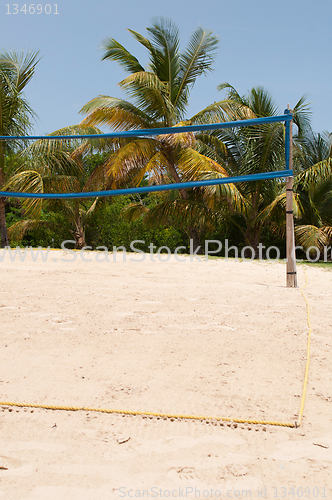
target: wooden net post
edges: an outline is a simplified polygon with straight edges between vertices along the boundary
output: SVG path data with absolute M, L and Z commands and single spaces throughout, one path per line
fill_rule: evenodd
M 286 287 L 297 287 L 296 257 L 295 250 L 294 218 L 293 215 L 293 176 L 289 177 L 286 177 L 286 257 L 287 261 L 286 266 Z M 293 167 L 292 162 L 292 121 L 286 121 L 285 153 L 286 157 L 286 170 L 292 170 Z M 287 110 L 285 110 L 285 114 L 290 114 L 289 105 Z

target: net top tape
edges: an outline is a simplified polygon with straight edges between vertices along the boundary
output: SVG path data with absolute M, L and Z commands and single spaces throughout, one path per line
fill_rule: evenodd
M 44 136 L 0 136 L 0 140 L 57 140 L 64 139 L 68 140 L 81 138 L 88 139 L 102 139 L 128 137 L 141 137 L 159 135 L 164 135 L 199 131 L 225 129 L 242 127 L 279 122 L 289 122 L 293 119 L 291 114 L 285 114 L 285 115 L 234 121 L 200 125 L 193 125 L 174 127 L 157 128 L 151 129 L 134 130 L 101 134 L 96 134 L 57 136 L 50 135 Z

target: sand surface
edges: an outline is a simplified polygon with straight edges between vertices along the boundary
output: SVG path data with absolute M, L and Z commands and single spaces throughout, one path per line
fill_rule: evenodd
M 83 253 L 92 262 L 83 262 L 79 255 L 73 263 L 63 251 L 52 251 L 45 262 L 39 257 L 35 263 L 29 254 L 23 263 L 6 256 L 0 264 L 1 279 L 0 302 L 0 400 L 38 404 L 95 407 L 124 410 L 264 420 L 280 422 L 295 422 L 299 413 L 306 359 L 308 329 L 306 304 L 299 289 L 285 289 L 285 265 L 278 263 L 241 262 L 217 260 L 176 262 L 173 256 L 169 262 L 134 262 L 139 256 L 117 254 L 117 262 L 97 262 L 95 253 Z M 332 318 L 331 298 L 332 273 L 324 268 L 307 268 L 308 285 L 305 292 L 310 305 L 312 329 L 311 358 L 304 417 L 300 428 L 245 424 L 228 424 L 209 420 L 169 419 L 78 411 L 58 411 L 0 406 L 0 499 L 95 500 L 144 497 L 153 498 L 331 498 L 332 440 L 332 390 L 331 386 Z M 298 267 L 298 280 L 301 288 L 305 282 L 303 266 Z

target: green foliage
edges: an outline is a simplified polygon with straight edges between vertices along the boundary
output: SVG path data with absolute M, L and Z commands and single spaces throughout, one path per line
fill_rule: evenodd
M 20 244 L 22 247 L 29 246 L 36 247 L 40 246 L 43 247 L 60 248 L 62 241 L 72 239 L 74 239 L 68 228 L 68 220 L 62 213 L 50 212 L 42 210 L 40 222 L 39 226 L 26 233 Z M 12 241 L 10 246 L 14 246 Z
M 143 240 L 146 244 L 135 244 L 135 247 L 147 252 L 151 251 L 148 248 L 151 242 L 158 248 L 162 246 L 167 246 L 173 251 L 179 246 L 185 246 L 188 251 L 187 235 L 183 231 L 171 226 L 163 226 L 153 229 L 147 229 L 142 218 L 131 222 L 125 219 L 123 209 L 133 201 L 132 197 L 126 196 L 120 196 L 109 200 L 105 200 L 94 213 L 86 230 L 86 244 L 94 249 L 99 246 L 105 246 L 111 251 L 114 246 L 118 247 L 123 246 L 129 252 L 131 242 L 135 240 Z M 11 239 L 11 247 L 22 246 L 61 248 L 61 243 L 66 240 L 74 240 L 66 215 L 61 210 L 54 212 L 46 206 L 41 213 L 40 222 L 38 226 L 28 231 L 20 242 Z M 17 202 L 8 206 L 7 219 L 11 225 L 23 219 L 21 205 Z M 70 243 L 65 246 L 70 247 Z
M 121 196 L 113 199 L 93 215 L 90 227 L 87 231 L 86 236 L 87 242 L 94 248 L 100 246 L 104 246 L 110 249 L 121 246 L 125 247 L 127 251 L 130 251 L 130 243 L 135 240 L 144 240 L 145 244 L 135 244 L 135 247 L 147 252 L 149 252 L 148 246 L 152 243 L 158 247 L 165 246 L 169 247 L 172 251 L 179 246 L 185 246 L 187 249 L 187 237 L 185 233 L 173 227 L 159 227 L 155 229 L 147 229 L 144 225 L 142 217 L 132 222 L 126 221 L 123 212 L 124 207 L 132 202 L 131 198 L 127 196 Z

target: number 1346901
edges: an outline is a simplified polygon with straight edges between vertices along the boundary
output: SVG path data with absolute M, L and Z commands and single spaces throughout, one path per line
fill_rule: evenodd
M 32 15 L 35 14 L 39 15 L 44 13 L 48 15 L 49 14 L 59 15 L 57 4 L 45 4 L 47 5 L 39 4 L 25 4 L 22 6 L 18 4 L 12 3 L 14 4 L 6 4 L 7 11 L 6 12 L 7 15 L 28 14 Z

